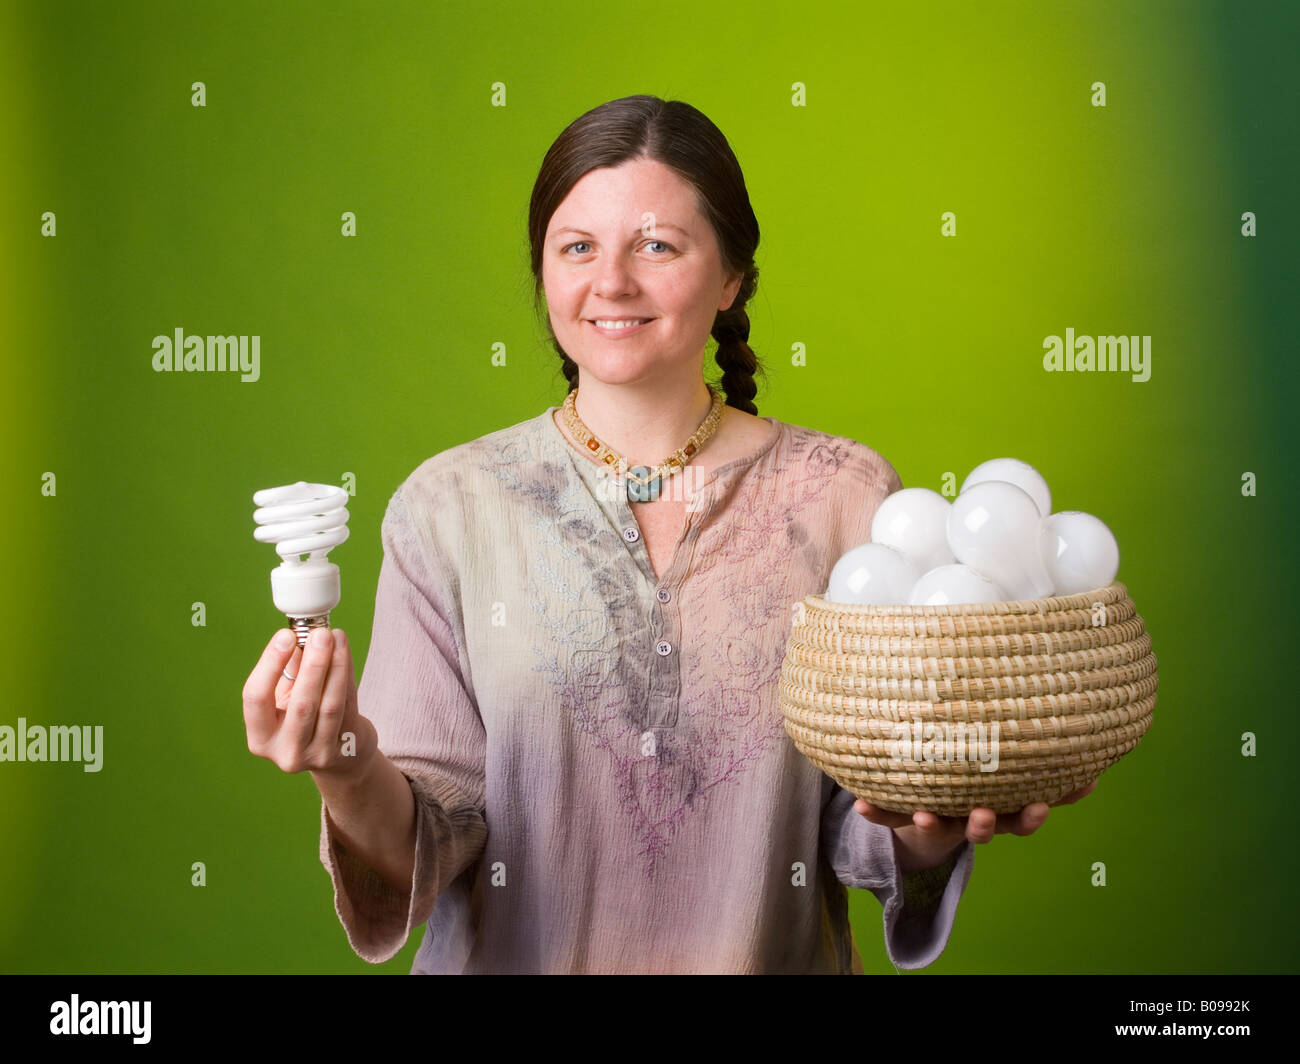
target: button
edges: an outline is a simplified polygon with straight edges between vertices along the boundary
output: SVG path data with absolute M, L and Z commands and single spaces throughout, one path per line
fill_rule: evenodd
M 659 602 L 664 603 L 670 601 L 671 595 L 667 589 L 661 588 L 656 591 L 656 597 Z
M 627 542 L 631 543 L 637 541 L 640 537 L 639 530 L 635 527 L 628 527 L 623 530 L 623 534 Z
M 672 647 L 670 643 L 666 641 L 661 641 L 656 644 L 656 651 L 660 656 L 665 656 L 671 653 Z

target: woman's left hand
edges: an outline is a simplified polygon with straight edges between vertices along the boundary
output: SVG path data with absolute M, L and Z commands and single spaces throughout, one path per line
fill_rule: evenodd
M 1016 813 L 998 815 L 991 809 L 975 808 L 967 818 L 940 816 L 921 809 L 910 815 L 882 809 L 860 798 L 852 808 L 868 820 L 893 829 L 898 839 L 900 872 L 904 874 L 941 865 L 964 840 L 977 844 L 989 842 L 995 834 L 1008 833 L 1024 836 L 1032 835 L 1048 819 L 1049 803 L 1039 802 L 1028 805 Z M 1072 804 L 1096 789 L 1097 781 L 1093 780 L 1090 784 L 1067 795 L 1050 805 Z

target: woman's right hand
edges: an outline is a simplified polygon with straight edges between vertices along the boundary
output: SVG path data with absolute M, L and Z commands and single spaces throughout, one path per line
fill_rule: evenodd
M 281 628 L 270 641 L 245 684 L 242 695 L 248 746 L 251 753 L 272 761 L 285 772 L 296 773 L 306 770 L 340 778 L 361 778 L 378 751 L 377 733 L 372 723 L 359 713 L 352 659 L 345 633 L 340 629 L 313 629 L 305 651 L 300 653 L 293 631 Z

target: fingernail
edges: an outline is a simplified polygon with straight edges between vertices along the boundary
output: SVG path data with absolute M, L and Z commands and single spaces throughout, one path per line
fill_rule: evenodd
M 274 638 L 274 645 L 277 650 L 282 651 L 288 650 L 295 642 L 293 633 L 287 629 L 283 629 L 278 632 Z

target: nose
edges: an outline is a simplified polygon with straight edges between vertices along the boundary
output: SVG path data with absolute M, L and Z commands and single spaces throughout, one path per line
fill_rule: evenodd
M 623 296 L 635 294 L 636 284 L 631 271 L 623 259 L 616 255 L 603 257 L 598 267 L 596 278 L 593 284 L 593 291 L 602 298 L 611 300 Z

